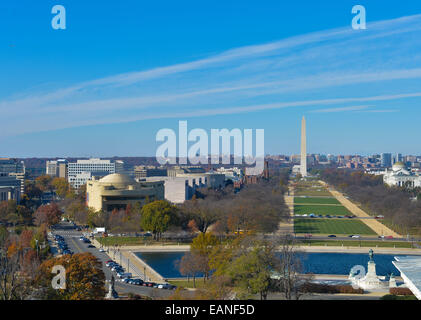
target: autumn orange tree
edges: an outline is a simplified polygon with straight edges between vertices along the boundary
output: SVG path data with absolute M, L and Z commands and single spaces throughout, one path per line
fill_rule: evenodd
M 40 267 L 36 282 L 38 286 L 44 289 L 44 293 L 43 298 L 47 299 L 66 300 L 92 300 L 103 299 L 106 293 L 105 288 L 105 276 L 102 270 L 102 264 L 96 257 L 89 253 L 82 253 L 71 255 L 65 255 L 44 261 Z M 51 283 L 52 279 L 55 274 L 51 273 L 52 269 L 55 265 L 62 265 L 66 271 L 66 289 L 53 289 Z
M 35 220 L 35 224 L 39 226 L 43 224 L 47 224 L 49 226 L 53 225 L 59 222 L 62 214 L 62 212 L 59 208 L 57 204 L 53 203 L 48 205 L 44 205 L 38 208 L 34 215 Z

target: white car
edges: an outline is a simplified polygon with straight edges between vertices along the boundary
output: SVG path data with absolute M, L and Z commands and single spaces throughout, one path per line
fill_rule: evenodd
M 101 249 L 100 247 L 99 252 L 105 252 L 105 251 L 102 247 Z
M 360 236 L 358 235 L 353 235 L 352 238 L 360 238 Z

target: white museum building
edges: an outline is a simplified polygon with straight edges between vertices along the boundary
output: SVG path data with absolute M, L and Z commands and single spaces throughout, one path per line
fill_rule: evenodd
M 417 187 L 421 187 L 421 176 L 411 172 L 406 167 L 402 162 L 398 162 L 393 165 L 392 170 L 386 169 L 386 170 L 383 176 L 384 183 L 390 186 L 407 186 L 413 188 Z

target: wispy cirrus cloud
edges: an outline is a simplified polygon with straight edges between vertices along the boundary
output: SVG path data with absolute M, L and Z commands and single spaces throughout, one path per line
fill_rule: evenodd
M 311 111 L 313 113 L 329 113 L 346 112 L 359 111 L 364 110 L 372 106 L 350 106 L 348 107 L 335 108 L 319 109 Z
M 29 92 L 24 98 L 0 100 L 1 124 L 3 136 L 78 126 L 162 118 L 215 115 L 220 114 L 254 112 L 273 109 L 299 107 L 317 107 L 316 113 L 360 112 L 383 113 L 397 111 L 383 108 L 379 102 L 407 99 L 419 99 L 421 94 L 413 89 L 421 86 L 421 15 L 407 17 L 368 24 L 368 30 L 355 31 L 349 27 L 312 33 L 268 43 L 237 48 L 199 60 L 146 70 L 130 72 L 84 82 L 47 93 Z M 347 105 L 348 103 L 375 102 L 377 107 L 362 105 Z M 333 108 L 323 108 L 334 103 Z

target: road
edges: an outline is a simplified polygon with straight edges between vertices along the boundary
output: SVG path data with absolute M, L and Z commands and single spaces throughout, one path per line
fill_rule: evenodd
M 116 276 L 110 269 L 105 266 L 105 261 L 112 259 L 105 253 L 99 252 L 98 248 L 88 248 L 89 245 L 78 239 L 84 233 L 81 231 L 77 231 L 73 224 L 61 222 L 53 231 L 53 233 L 63 236 L 70 250 L 76 253 L 81 253 L 88 252 L 92 254 L 102 262 L 102 268 L 106 278 L 106 280 L 110 280 L 113 275 L 116 280 L 115 283 L 115 289 L 119 295 L 127 295 L 128 293 L 132 293 L 150 297 L 153 298 L 165 298 L 170 296 L 175 291 L 162 289 L 139 286 L 120 282 Z M 53 246 L 52 253 L 57 254 L 56 250 Z
M 401 238 L 385 239 L 378 238 L 378 236 L 362 236 L 359 238 L 352 238 L 348 236 L 339 236 L 333 237 L 313 235 L 309 238 L 310 237 L 301 236 L 297 236 L 294 238 L 301 240 L 319 240 L 340 241 L 354 241 L 358 243 L 360 241 L 382 241 L 386 243 L 389 242 L 407 242 L 409 241 L 405 238 Z M 414 241 L 419 241 L 419 239 L 414 239 Z

